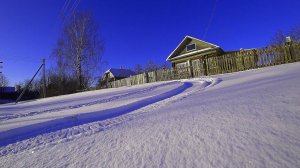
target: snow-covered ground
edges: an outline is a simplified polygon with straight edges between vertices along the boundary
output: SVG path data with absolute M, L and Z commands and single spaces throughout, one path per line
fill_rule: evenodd
M 22 102 L 18 104 L 8 104 L 0 105 L 0 167 L 300 167 L 300 62 L 242 72 L 186 80 L 152 83 L 138 86 L 101 90 L 43 99 L 34 101 Z

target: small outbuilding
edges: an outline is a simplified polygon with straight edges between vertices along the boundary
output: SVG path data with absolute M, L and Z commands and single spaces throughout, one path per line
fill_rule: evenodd
M 105 72 L 101 79 L 101 85 L 104 86 L 108 84 L 106 83 L 113 81 L 122 79 L 127 78 L 131 76 L 133 76 L 137 74 L 133 71 L 128 69 L 120 68 L 121 69 L 115 68 L 111 68 Z
M 224 52 L 221 47 L 218 46 L 214 44 L 204 41 L 198 39 L 190 36 L 186 36 L 175 49 L 168 57 L 167 60 L 171 62 L 173 68 L 182 68 L 190 66 L 199 64 L 201 63 L 203 58 L 211 56 L 221 55 Z

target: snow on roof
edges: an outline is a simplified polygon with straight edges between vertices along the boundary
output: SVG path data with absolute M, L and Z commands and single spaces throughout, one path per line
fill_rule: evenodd
M 123 78 L 125 77 L 129 77 L 137 74 L 131 70 L 127 69 L 126 69 L 110 68 L 110 69 L 105 72 L 105 73 L 109 73 L 110 72 L 115 78 L 119 77 Z
M 257 49 L 255 48 L 250 48 L 244 49 L 246 48 L 240 48 L 240 51 L 249 51 Z

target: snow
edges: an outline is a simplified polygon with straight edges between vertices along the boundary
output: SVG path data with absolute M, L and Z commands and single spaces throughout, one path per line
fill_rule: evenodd
M 101 90 L 24 102 L 16 105 L 12 104 L 0 105 L 0 167 L 300 167 L 300 73 L 300 63 L 282 65 L 240 72 L 186 80 L 152 83 L 144 85 Z

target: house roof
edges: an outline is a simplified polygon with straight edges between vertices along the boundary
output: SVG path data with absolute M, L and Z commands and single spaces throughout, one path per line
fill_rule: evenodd
M 168 61 L 177 56 L 181 53 L 179 52 L 182 51 L 190 41 L 194 40 L 206 45 L 207 47 L 208 45 L 207 49 L 220 48 L 220 47 L 216 45 L 199 39 L 189 36 L 185 36 L 185 37 L 180 43 L 168 57 L 166 60 Z M 202 51 L 205 51 L 205 49 L 202 49 Z M 196 52 L 200 52 L 198 51 L 200 50 L 196 51 Z M 188 55 L 190 54 L 187 54 L 184 56 Z M 192 51 L 191 54 L 193 53 Z
M 206 53 L 210 51 L 212 51 L 216 48 L 207 48 L 199 50 L 198 50 L 187 53 L 174 57 L 172 57 L 178 59 L 179 58 L 183 58 L 188 56 L 197 54 L 202 53 Z M 172 60 L 172 58 L 169 59 Z
M 119 78 L 124 78 L 129 77 L 137 74 L 131 70 L 127 69 L 126 69 L 111 68 L 104 73 L 107 74 L 105 73 L 110 73 L 114 76 L 112 77 Z

